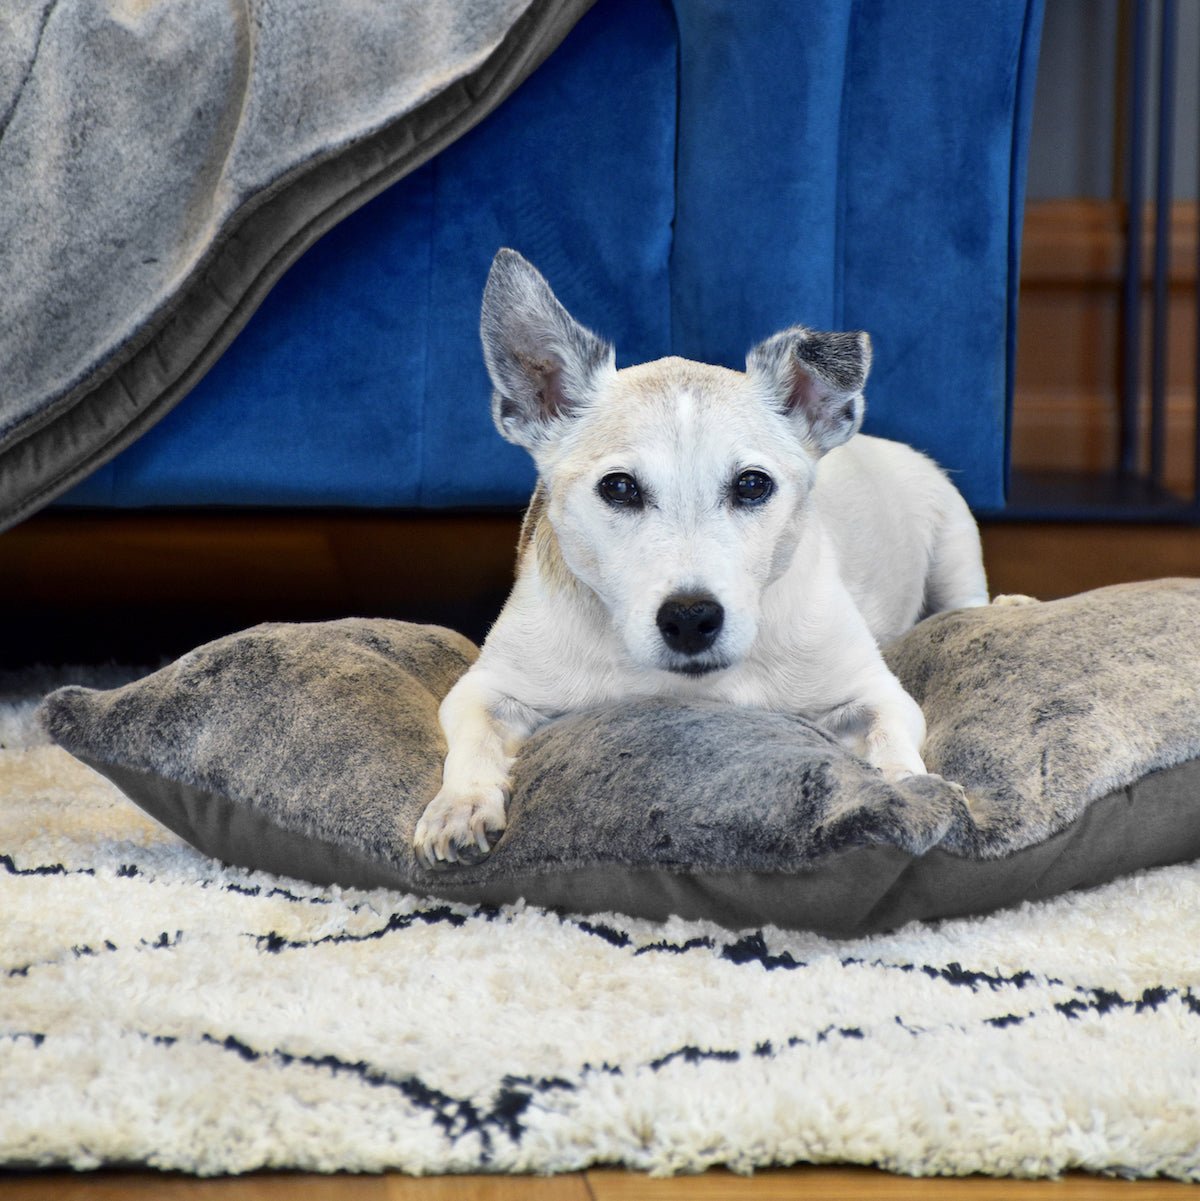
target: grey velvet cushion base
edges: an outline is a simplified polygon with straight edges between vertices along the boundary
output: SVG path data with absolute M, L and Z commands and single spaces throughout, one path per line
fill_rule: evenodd
M 471 643 L 449 631 L 381 619 L 263 626 L 210 643 L 147 678 L 105 693 L 65 687 L 45 699 L 41 718 L 53 738 L 198 848 L 224 861 L 324 883 L 403 889 L 458 900 L 495 903 L 517 900 L 584 913 L 612 910 L 659 920 L 673 914 L 740 928 L 768 923 L 846 937 L 886 929 L 909 920 L 977 913 L 1200 855 L 1200 580 L 1171 580 L 1114 587 L 1047 604 L 958 611 L 929 618 L 888 650 L 888 661 L 928 715 L 928 766 L 965 787 L 966 797 L 934 776 L 890 785 L 816 726 L 798 717 L 710 705 L 647 701 L 570 715 L 538 731 L 518 758 L 507 832 L 493 853 L 479 865 L 432 872 L 417 864 L 409 843 L 418 815 L 437 789 L 444 747 L 436 719 L 437 703 L 477 653 Z

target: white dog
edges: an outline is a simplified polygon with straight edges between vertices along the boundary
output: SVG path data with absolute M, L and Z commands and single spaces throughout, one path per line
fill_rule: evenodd
M 803 715 L 837 734 L 891 780 L 923 772 L 924 715 L 884 663 L 879 649 L 930 612 L 989 603 L 978 532 L 964 500 L 933 462 L 906 446 L 860 434 L 871 345 L 866 334 L 787 329 L 750 350 L 744 373 L 673 357 L 617 371 L 612 347 L 572 320 L 534 267 L 512 250 L 498 252 L 483 297 L 482 339 L 499 433 L 532 453 L 540 478 L 523 525 L 515 586 L 476 663 L 446 696 L 439 714 L 448 745 L 442 788 L 419 820 L 413 845 L 427 865 L 475 862 L 489 851 L 504 828 L 511 764 L 520 745 L 538 726 L 565 712 L 633 697 L 701 698 Z

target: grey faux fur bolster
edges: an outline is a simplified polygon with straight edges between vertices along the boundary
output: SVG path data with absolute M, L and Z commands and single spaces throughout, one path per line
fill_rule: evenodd
M 58 743 L 115 781 L 137 802 L 208 853 L 246 866 L 366 887 L 384 885 L 468 900 L 527 900 L 586 911 L 615 909 L 659 918 L 673 912 L 739 926 L 768 920 L 835 933 L 861 933 L 907 919 L 970 912 L 1108 878 L 1117 872 L 1200 854 L 1200 815 L 1193 816 L 1200 738 L 1200 580 L 1124 585 L 1040 605 L 963 610 L 930 618 L 888 649 L 888 661 L 928 714 L 928 767 L 965 786 L 967 799 L 933 775 L 890 784 L 819 728 L 797 716 L 652 700 L 570 715 L 536 732 L 517 761 L 507 834 L 483 864 L 434 873 L 419 867 L 409 845 L 416 819 L 438 787 L 443 749 L 436 704 L 476 654 L 470 642 L 448 631 L 379 619 L 259 627 L 204 646 L 151 676 L 107 693 L 65 688 L 46 698 L 42 721 Z
M 1026 606 L 999 606 L 940 614 L 922 623 L 886 651 L 889 665 L 925 711 L 929 727 L 925 753 L 928 769 L 965 784 L 971 800 L 971 825 L 953 833 L 944 845 L 957 853 L 981 857 L 1002 855 L 1040 841 L 1074 821 L 1092 800 L 1150 773 L 1200 755 L 1200 579 L 1167 579 L 1114 586 L 1051 602 Z

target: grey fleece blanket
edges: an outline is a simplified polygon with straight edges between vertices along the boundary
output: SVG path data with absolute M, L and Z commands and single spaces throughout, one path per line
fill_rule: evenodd
M 492 109 L 547 56 L 593 0 L 54 0 L 11 0 L 0 10 L 0 529 L 24 517 L 116 453 L 175 404 L 225 348 L 285 268 L 337 220 L 441 149 Z

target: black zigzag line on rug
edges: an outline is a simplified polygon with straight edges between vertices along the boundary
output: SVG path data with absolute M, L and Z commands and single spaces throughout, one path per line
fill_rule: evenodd
M 830 1025 L 817 1032 L 815 1039 L 798 1036 L 790 1036 L 786 1041 L 786 1047 L 809 1046 L 821 1044 L 836 1036 L 842 1039 L 862 1041 L 867 1037 L 860 1027 L 841 1027 Z M 775 1047 L 769 1039 L 755 1045 L 752 1053 L 758 1057 L 775 1057 Z
M 1009 976 L 963 968 L 956 960 L 941 967 L 928 964 L 894 963 L 882 960 L 868 960 L 850 957 L 839 960 L 843 967 L 864 966 L 905 973 L 919 971 L 928 976 L 958 987 L 966 987 L 976 993 L 980 984 L 986 984 L 994 992 L 1010 985 L 1022 989 L 1039 978 L 1032 972 L 1023 969 Z M 1063 981 L 1048 977 L 1043 980 L 1046 985 L 1062 985 Z
M 1154 986 L 1144 990 L 1137 1000 L 1126 1000 L 1110 990 L 1086 989 L 1094 995 L 1090 1001 L 1077 1000 L 1055 1003 L 1048 1009 L 1027 1011 L 1023 1014 L 1010 1013 L 979 1019 L 979 1024 L 1002 1028 L 1023 1024 L 1027 1021 L 1047 1017 L 1052 1010 L 1072 1019 L 1089 1010 L 1102 1015 L 1115 1009 L 1132 1009 L 1135 1013 L 1154 1012 L 1171 998 L 1178 998 L 1190 1015 L 1200 1017 L 1200 1000 L 1190 989 L 1182 990 L 1160 986 Z M 920 1026 L 907 1024 L 898 1014 L 892 1019 L 896 1025 L 914 1037 L 952 1030 L 970 1031 L 972 1025 L 956 1023 Z M 861 1039 L 866 1036 L 860 1028 L 836 1028 L 831 1026 L 818 1033 L 816 1042 L 823 1042 L 834 1031 L 842 1037 Z M 755 1054 L 769 1056 L 775 1053 L 770 1041 L 755 1047 Z M 794 1036 L 787 1040 L 787 1046 L 808 1045 L 813 1041 Z
M 952 961 L 942 966 L 928 964 L 900 963 L 847 956 L 838 960 L 843 967 L 863 966 L 907 974 L 918 972 L 956 987 L 965 987 L 976 993 L 982 984 L 997 992 L 1009 986 L 1021 989 L 1039 981 L 1035 972 L 1021 970 L 1009 975 L 964 968 L 960 962 Z M 763 931 L 759 930 L 720 946 L 719 954 L 722 959 L 738 964 L 756 964 L 768 970 L 795 970 L 809 966 L 809 961 L 795 958 L 787 950 L 777 954 L 769 952 Z M 560 922 L 603 940 L 618 948 L 632 947 L 634 941 L 628 933 L 610 924 L 560 917 Z M 717 941 L 709 937 L 696 937 L 681 943 L 659 942 L 646 944 L 633 950 L 634 956 L 654 952 L 680 954 L 695 950 L 718 950 Z M 1047 986 L 1063 986 L 1065 982 L 1055 977 L 1045 977 L 1040 982 Z M 1087 986 L 1074 986 L 1077 991 L 1089 992 L 1100 991 Z
M 469 920 L 469 916 L 455 912 L 447 907 L 439 907 L 432 909 L 415 911 L 411 913 L 390 915 L 385 925 L 362 934 L 339 933 L 310 940 L 287 939 L 273 931 L 263 934 L 249 934 L 245 936 L 254 939 L 259 950 L 274 954 L 284 951 L 309 949 L 325 945 L 362 942 L 381 939 L 391 933 L 407 929 L 418 922 L 431 925 L 444 923 L 454 927 L 461 927 Z
M 1153 1012 L 1172 998 L 1178 998 L 1191 1016 L 1200 1017 L 1200 1001 L 1190 989 L 1182 990 L 1160 986 L 1150 986 L 1136 1000 L 1127 1000 L 1111 990 L 1100 988 L 1084 988 L 1080 986 L 1079 991 L 1091 992 L 1091 1000 L 1074 999 L 1053 1004 L 1053 1010 L 1071 1019 L 1077 1019 L 1082 1013 L 1090 1011 L 1103 1015 L 1115 1010 L 1132 1010 L 1136 1013 Z M 1003 1028 L 1046 1016 L 1048 1011 L 1033 1010 L 1021 1015 L 1012 1013 L 985 1019 L 987 1024 Z
M 645 1065 L 655 1071 L 678 1059 L 693 1064 L 704 1061 L 738 1062 L 743 1056 L 744 1052 L 734 1049 L 701 1048 L 691 1045 L 687 1045 L 650 1061 Z M 830 1025 L 817 1032 L 814 1038 L 790 1036 L 785 1044 L 790 1048 L 820 1044 L 834 1037 L 850 1040 L 864 1040 L 864 1031 L 856 1027 L 841 1027 Z M 755 1044 L 751 1053 L 758 1058 L 772 1058 L 775 1054 L 775 1048 L 769 1039 Z
M 688 940 L 683 943 L 672 943 L 664 941 L 641 946 L 634 951 L 635 957 L 650 953 L 685 954 L 693 950 L 702 949 L 712 949 L 716 946 L 714 940 L 708 937 L 700 936 Z
M 622 948 L 630 946 L 632 942 L 631 936 L 605 923 L 593 922 L 581 919 L 573 920 L 559 914 L 560 925 L 567 925 L 579 930 L 584 933 L 598 938 L 617 948 Z
M 928 964 L 899 963 L 846 957 L 838 961 L 845 967 L 860 965 L 905 973 L 919 972 L 933 979 L 977 992 L 982 984 L 995 992 L 1011 987 L 1021 990 L 1039 981 L 1036 974 L 1025 969 L 1008 975 L 966 969 L 957 960 L 940 967 Z M 1131 1009 L 1138 1013 L 1153 1010 L 1172 996 L 1178 996 L 1191 1014 L 1200 1016 L 1200 1001 L 1188 990 L 1156 986 L 1146 988 L 1138 999 L 1129 1001 L 1114 991 L 1100 987 L 1077 985 L 1072 989 L 1091 998 L 1053 1003 L 1053 1009 L 1071 1018 L 1089 1010 L 1103 1014 L 1114 1008 Z M 772 956 L 768 951 L 761 929 L 721 948 L 720 958 L 739 964 L 757 963 L 768 970 L 792 970 L 807 966 L 809 962 L 796 959 L 787 952 Z M 632 945 L 632 936 L 610 924 L 560 918 L 562 922 L 623 949 Z M 712 938 L 695 938 L 681 944 L 665 942 L 647 944 L 634 950 L 634 956 L 650 952 L 684 953 L 700 949 L 715 950 L 717 945 Z M 689 1047 L 678 1050 L 656 1060 L 651 1066 L 659 1066 L 681 1056 L 693 1062 L 692 1056 L 711 1058 L 736 1057 L 737 1052 L 707 1051 Z M 1010 1013 L 982 1019 L 983 1024 L 1004 1028 L 1047 1014 L 1049 1010 L 1035 1010 L 1022 1014 Z M 947 1026 L 910 1026 L 896 1014 L 895 1023 L 914 1036 L 945 1030 Z M 1048 976 L 1040 982 L 1047 987 L 1063 987 L 1065 981 Z M 851 1027 L 840 1032 L 847 1037 L 863 1038 L 862 1031 Z M 790 1038 L 788 1046 L 803 1044 L 804 1039 Z M 817 1040 L 823 1042 L 826 1032 L 820 1033 Z
M 45 865 L 39 865 L 29 868 L 18 868 L 13 858 L 6 854 L 0 853 L 0 865 L 9 875 L 18 876 L 84 875 L 95 876 L 95 868 L 68 869 L 61 863 Z
M 150 950 L 173 949 L 183 941 L 184 934 L 183 930 L 176 930 L 173 937 L 163 930 L 155 940 L 139 939 L 136 950 Z M 61 966 L 63 959 L 62 955 L 54 958 L 35 961 L 16 967 L 3 969 L 3 974 L 9 977 L 27 977 L 31 970 Z M 88 945 L 74 945 L 68 949 L 75 960 L 97 956 L 103 953 L 110 953 L 118 951 L 120 947 L 105 938 L 102 952 Z
M 1124 998 L 1111 990 L 1079 986 L 1077 991 L 1091 993 L 1090 999 L 1076 999 L 1051 1003 L 1047 1008 L 1030 1010 L 1022 1014 L 1010 1013 L 979 1019 L 983 1024 L 1001 1028 L 1019 1025 L 1057 1013 L 1070 1019 L 1076 1019 L 1085 1012 L 1093 1012 L 1101 1016 L 1115 1010 L 1132 1010 L 1135 1014 L 1152 1013 L 1172 999 L 1178 999 L 1190 1016 L 1200 1017 L 1200 999 L 1191 990 L 1156 986 L 1147 987 L 1138 998 L 1132 1000 Z M 894 1022 L 913 1036 L 918 1036 L 950 1029 L 969 1030 L 967 1025 L 952 1023 L 935 1026 L 910 1026 L 897 1014 Z
M 248 1063 L 271 1058 L 286 1067 L 295 1064 L 351 1074 L 369 1086 L 397 1089 L 413 1104 L 433 1113 L 435 1121 L 453 1142 L 474 1131 L 484 1142 L 483 1161 L 487 1163 L 492 1147 L 489 1128 L 496 1128 L 516 1144 L 525 1130 L 519 1119 L 537 1094 L 553 1091 L 576 1091 L 590 1075 L 625 1075 L 622 1069 L 606 1063 L 597 1066 L 586 1062 L 580 1069 L 580 1082 L 572 1082 L 560 1076 L 538 1078 L 508 1075 L 502 1077 L 491 1108 L 483 1112 L 475 1103 L 430 1087 L 416 1077 L 395 1078 L 369 1066 L 365 1061 L 348 1061 L 332 1054 L 296 1056 L 279 1050 L 259 1051 L 231 1035 L 221 1039 L 206 1033 L 200 1041 L 237 1054 Z M 687 1044 L 640 1065 L 656 1072 L 678 1059 L 690 1064 L 711 1061 L 732 1063 L 741 1061 L 744 1053 L 736 1049 L 704 1048 Z M 860 1029 L 830 1026 L 818 1032 L 814 1040 L 795 1036 L 788 1039 L 788 1047 L 824 1042 L 833 1036 L 856 1041 L 865 1037 Z M 769 1040 L 755 1045 L 753 1052 L 756 1056 L 773 1055 Z
M 297 904 L 330 905 L 336 903 L 332 897 L 317 895 L 305 897 L 277 885 L 265 891 L 261 885 L 247 886 L 232 882 L 222 883 L 214 878 L 196 882 L 200 888 L 207 889 L 215 886 L 224 891 L 252 897 L 262 896 L 266 899 L 283 899 Z M 9 875 L 20 876 L 84 875 L 94 877 L 98 874 L 96 868 L 67 869 L 62 863 L 38 865 L 28 868 L 18 868 L 10 855 L 0 853 L 0 865 Z M 161 878 L 158 872 L 132 862 L 119 864 L 113 876 L 118 879 L 129 879 L 140 878 L 156 882 Z M 348 905 L 342 903 L 347 912 L 356 913 L 367 906 L 362 904 Z
M 845 967 L 862 965 L 906 973 L 918 971 L 956 986 L 965 986 L 976 992 L 978 984 L 985 983 L 995 990 L 1008 984 L 1021 988 L 1037 979 L 1033 972 L 1023 971 L 1007 976 L 966 969 L 956 961 L 941 967 L 845 957 L 838 961 Z M 720 958 L 738 964 L 756 964 L 768 970 L 795 970 L 809 966 L 809 961 L 795 958 L 787 950 L 773 955 L 767 948 L 764 932 L 759 930 L 720 946 Z M 584 933 L 598 937 L 617 948 L 631 947 L 633 940 L 629 934 L 609 924 L 577 919 L 560 918 L 561 923 L 570 925 Z M 717 950 L 717 941 L 709 937 L 696 937 L 681 943 L 662 941 L 643 945 L 633 950 L 634 955 L 658 952 L 680 954 L 695 950 Z M 1047 980 L 1053 985 L 1062 981 Z
M 488 1163 L 493 1153 L 493 1135 L 498 1133 L 519 1144 L 525 1128 L 520 1119 L 536 1094 L 560 1090 L 574 1091 L 577 1085 L 558 1077 L 540 1078 L 504 1076 L 489 1108 L 483 1109 L 471 1100 L 457 1097 L 430 1086 L 414 1076 L 397 1078 L 371 1067 L 364 1061 L 348 1061 L 333 1055 L 294 1055 L 280 1050 L 260 1051 L 231 1035 L 221 1038 L 205 1033 L 199 1037 L 202 1042 L 236 1054 L 248 1063 L 269 1059 L 288 1067 L 294 1064 L 329 1071 L 336 1075 L 346 1072 L 371 1087 L 395 1089 L 416 1107 L 429 1112 L 446 1137 L 455 1142 L 469 1134 L 477 1134 L 481 1141 L 481 1163 Z
M 1023 971 L 1007 976 L 966 969 L 959 962 L 951 962 L 942 967 L 925 964 L 899 963 L 846 957 L 839 960 L 843 967 L 862 965 L 906 973 L 918 971 L 956 986 L 965 986 L 976 992 L 978 984 L 985 983 L 995 990 L 1008 985 L 1021 988 L 1037 979 L 1033 972 Z M 759 930 L 720 946 L 720 958 L 738 964 L 756 964 L 768 970 L 794 970 L 809 966 L 809 961 L 795 958 L 787 950 L 773 955 L 767 948 L 764 932 Z M 570 925 L 584 933 L 598 937 L 617 948 L 631 947 L 633 940 L 629 934 L 609 924 L 578 919 L 559 918 L 562 924 Z M 633 950 L 635 955 L 657 952 L 680 954 L 695 950 L 717 950 L 717 941 L 709 937 L 696 937 L 681 943 L 659 942 L 646 944 Z M 1062 984 L 1060 980 L 1047 980 L 1051 984 Z
M 1007 987 L 1022 989 L 1039 980 L 1034 972 L 1023 970 L 1007 975 L 964 968 L 960 962 L 952 961 L 942 966 L 927 964 L 889 962 L 881 959 L 871 960 L 850 956 L 839 959 L 843 967 L 863 966 L 907 974 L 919 972 L 954 986 L 967 988 L 975 993 L 984 984 L 995 992 Z M 720 958 L 736 964 L 756 964 L 768 970 L 794 970 L 810 966 L 809 961 L 795 958 L 787 950 L 774 955 L 768 951 L 763 930 L 741 936 L 737 941 L 720 945 Z M 631 947 L 634 941 L 629 934 L 609 924 L 560 917 L 560 921 L 590 935 L 598 937 L 617 948 Z M 695 950 L 717 950 L 718 943 L 710 937 L 695 937 L 683 943 L 657 942 L 634 948 L 634 956 L 654 952 L 680 954 Z M 1041 982 L 1047 986 L 1063 986 L 1065 982 L 1053 977 L 1045 977 Z M 1092 991 L 1087 986 L 1074 986 L 1081 991 Z
M 264 889 L 263 885 L 244 885 L 234 881 L 223 882 L 215 877 L 191 882 L 202 889 L 218 888 L 223 891 L 253 898 L 280 899 L 299 904 L 330 906 L 338 902 L 332 897 L 318 893 L 308 896 L 303 896 L 279 885 Z M 133 862 L 120 864 L 115 874 L 117 878 L 130 879 L 139 877 L 156 882 L 161 878 L 158 872 Z M 363 904 L 349 905 L 342 901 L 343 908 L 349 912 L 357 912 L 367 906 Z M 213 863 L 217 870 L 240 870 L 250 874 L 251 869 L 238 869 Z M 93 875 L 95 870 L 88 869 Z
M 371 906 L 367 903 L 349 904 L 342 898 L 334 898 L 320 893 L 304 896 L 278 885 L 267 888 L 261 885 L 247 885 L 232 881 L 222 881 L 215 877 L 192 882 L 202 889 L 217 888 L 222 891 L 251 898 L 282 899 L 294 904 L 328 906 L 339 904 L 346 912 L 356 913 Z M 118 876 L 129 877 L 148 874 L 150 879 L 158 879 L 157 874 L 134 864 L 126 864 L 117 872 Z M 252 869 L 238 869 L 228 865 L 217 865 L 224 871 L 243 871 L 247 875 L 252 874 Z M 314 888 L 322 887 L 314 884 Z
M 787 951 L 773 956 L 767 949 L 762 930 L 746 935 L 734 942 L 723 944 L 720 949 L 720 957 L 738 964 L 755 962 L 768 969 L 780 968 L 791 969 L 807 966 L 806 961 L 796 960 Z M 631 947 L 634 941 L 629 934 L 609 924 L 579 919 L 570 919 L 560 915 L 560 924 L 568 925 L 586 934 L 599 938 L 617 948 Z M 712 937 L 700 936 L 678 943 L 672 943 L 665 940 L 637 947 L 632 951 L 635 956 L 651 953 L 683 954 L 695 950 L 716 950 L 718 945 Z
M 177 929 L 172 937 L 167 931 L 162 931 L 156 939 L 152 941 L 140 938 L 138 945 L 139 949 L 157 950 L 162 949 L 172 949 L 180 944 L 184 938 L 184 932 Z
M 4 974 L 9 977 L 27 977 L 30 970 L 59 966 L 63 960 L 59 957 L 31 962 L 17 967 L 6 969 Z M 70 948 L 72 956 L 77 959 L 92 957 L 102 953 L 88 945 L 75 945 Z M 103 945 L 103 952 L 114 952 L 119 948 L 110 941 L 106 939 Z
M 1152 986 L 1144 989 L 1140 997 L 1133 1000 L 1126 999 L 1115 991 L 1102 988 L 1081 988 L 1076 990 L 1092 994 L 1090 1000 L 1075 999 L 1054 1004 L 1054 1009 L 1071 1018 L 1077 1017 L 1081 1012 L 1093 1011 L 1102 1015 L 1114 1010 L 1132 1010 L 1136 1013 L 1155 1011 L 1162 1005 L 1173 998 L 1178 998 L 1191 1016 L 1200 1017 L 1200 1001 L 1190 987 L 1184 990 L 1162 986 Z
M 221 890 L 253 898 L 260 897 L 267 899 L 283 899 L 296 904 L 329 905 L 334 904 L 334 899 L 324 895 L 302 896 L 282 887 L 274 886 L 265 891 L 261 885 L 243 885 L 236 882 L 220 884 Z M 344 906 L 349 912 L 357 912 L 364 906 L 360 905 Z M 209 887 L 216 881 L 205 881 L 201 887 Z
M 293 903 L 328 906 L 337 903 L 334 898 L 324 895 L 302 896 L 281 886 L 274 886 L 266 890 L 260 885 L 244 885 L 234 881 L 223 882 L 215 877 L 187 882 L 205 890 L 216 887 L 220 890 L 249 897 L 262 897 L 266 899 L 283 899 Z M 117 878 L 131 878 L 140 877 L 156 882 L 162 878 L 154 869 L 130 862 L 121 864 L 116 873 Z M 249 874 L 250 869 L 237 869 L 214 862 L 214 871 L 242 870 Z M 347 905 L 343 900 L 342 905 L 349 912 L 358 912 L 364 905 Z

